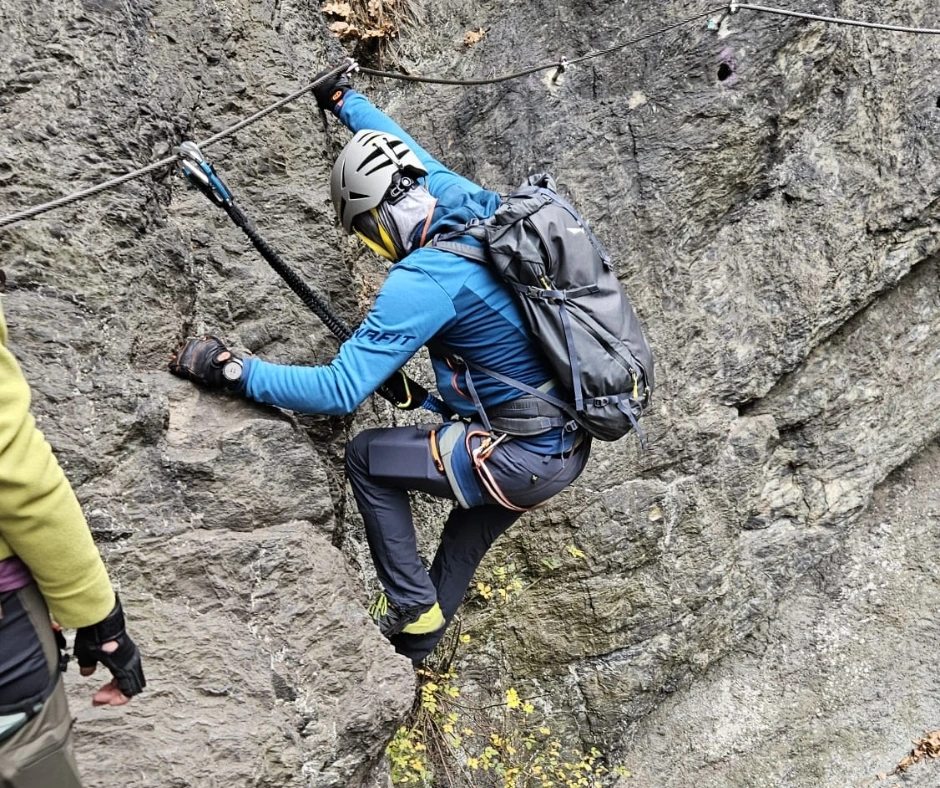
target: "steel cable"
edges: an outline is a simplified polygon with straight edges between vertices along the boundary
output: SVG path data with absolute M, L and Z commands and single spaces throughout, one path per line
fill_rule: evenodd
M 463 86 L 476 86 L 496 84 L 552 69 L 562 71 L 571 65 L 612 53 L 720 12 L 734 14 L 741 10 L 791 17 L 827 23 L 914 34 L 940 35 L 940 29 L 893 25 L 819 15 L 745 3 L 731 2 L 730 4 L 714 8 L 617 45 L 568 60 L 566 58 L 497 77 L 478 79 L 451 79 L 382 71 L 364 67 L 359 69 L 363 74 L 406 81 Z M 178 156 L 170 156 L 110 180 L 19 212 L 0 218 L 0 230 L 16 223 L 116 187 L 131 180 L 161 169 L 177 162 Z M 229 136 L 302 96 L 324 81 L 344 71 L 348 64 L 344 62 L 301 89 L 197 144 L 200 148 L 209 146 Z
M 14 223 L 31 218 L 51 210 L 94 195 L 173 164 L 179 159 L 175 154 L 123 175 L 97 185 L 73 193 L 43 204 L 0 218 L 0 230 Z M 299 90 L 259 111 L 228 128 L 203 141 L 197 143 L 200 148 L 209 146 L 229 136 L 302 96 L 321 83 L 346 70 L 347 64 L 343 63 Z
M 617 45 L 582 56 L 570 59 L 566 58 L 497 77 L 482 79 L 467 79 L 463 80 L 429 77 L 382 71 L 360 67 L 361 72 L 369 75 L 409 81 L 464 86 L 475 86 L 495 84 L 530 75 L 544 70 L 557 69 L 563 70 L 571 65 L 606 55 L 668 32 L 701 19 L 726 10 L 728 6 L 724 5 L 709 10 Z
M 900 32 L 913 34 L 940 35 L 940 29 L 892 25 L 843 18 L 823 16 L 810 13 L 793 11 L 743 3 L 732 3 L 728 9 L 733 13 L 740 9 L 744 9 L 762 13 L 792 17 L 838 25 L 853 26 L 896 32 Z

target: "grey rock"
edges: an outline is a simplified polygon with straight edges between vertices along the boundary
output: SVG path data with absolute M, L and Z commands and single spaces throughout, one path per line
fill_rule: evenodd
M 357 82 L 449 167 L 503 192 L 538 170 L 551 170 L 609 248 L 657 353 L 659 391 L 645 423 L 652 449 L 642 453 L 633 439 L 594 447 L 592 463 L 578 484 L 513 528 L 482 569 L 514 564 L 528 590 L 499 612 L 467 604 L 461 622 L 478 635 L 458 653 L 458 671 L 481 692 L 510 683 L 533 695 L 556 729 L 627 764 L 644 785 L 844 786 L 894 767 L 940 698 L 923 666 L 933 664 L 930 611 L 940 423 L 940 355 L 937 40 L 741 11 L 711 16 L 601 57 L 487 87 L 422 86 L 357 77 Z M 121 768 L 151 786 L 351 786 L 388 784 L 380 752 L 412 703 L 413 671 L 376 635 L 363 610 L 375 580 L 342 473 L 342 446 L 360 428 L 411 419 L 370 400 L 350 419 L 296 416 L 202 392 L 164 372 L 166 356 L 186 335 L 215 332 L 240 350 L 285 363 L 327 363 L 337 344 L 285 288 L 228 220 L 172 173 L 158 172 L 0 232 L 0 256 L 11 342 L 34 386 L 34 409 L 76 488 L 123 597 L 152 682 L 146 694 L 119 711 L 87 708 L 91 683 L 72 681 L 78 755 L 90 786 L 107 785 Z M 183 139 L 205 139 L 296 89 L 341 52 L 314 4 L 163 0 L 147 3 L 0 0 L 0 113 L 0 216 L 87 186 L 163 157 Z M 314 103 L 306 97 L 205 150 L 263 234 L 352 325 L 364 314 L 384 277 L 384 267 L 336 229 L 326 187 L 331 158 L 348 135 L 334 123 L 324 135 Z M 425 2 L 394 54 L 412 72 L 470 78 L 612 47 L 691 14 L 687 4 Z M 934 3 L 816 3 L 824 15 L 939 27 Z M 420 545 L 429 554 L 448 505 L 417 497 Z M 487 37 L 466 49 L 464 33 L 482 27 Z

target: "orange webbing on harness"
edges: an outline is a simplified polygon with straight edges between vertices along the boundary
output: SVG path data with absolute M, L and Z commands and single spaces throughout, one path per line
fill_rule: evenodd
M 467 431 L 465 439 L 467 452 L 485 490 L 502 506 L 513 511 L 525 512 L 537 507 L 519 507 L 511 502 L 498 485 L 492 474 L 486 466 L 486 461 L 498 445 L 509 437 L 505 434 L 501 434 L 494 439 L 490 433 L 481 430 Z M 474 436 L 482 438 L 480 445 L 475 449 L 471 447 L 471 440 Z

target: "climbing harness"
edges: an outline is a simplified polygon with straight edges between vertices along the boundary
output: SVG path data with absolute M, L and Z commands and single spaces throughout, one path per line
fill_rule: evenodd
M 491 85 L 527 76 L 542 71 L 555 69 L 554 82 L 572 65 L 607 55 L 719 13 L 730 16 L 744 10 L 767 14 L 786 16 L 831 24 L 861 27 L 892 32 L 928 35 L 940 35 L 940 28 L 893 25 L 812 14 L 733 1 L 728 4 L 715 7 L 622 43 L 575 58 L 564 58 L 501 76 L 481 79 L 450 79 L 383 71 L 359 66 L 358 71 L 371 76 L 431 84 L 466 86 Z M 171 156 L 152 163 L 141 168 L 88 188 L 4 217 L 0 217 L 0 231 L 9 226 L 119 186 L 138 177 L 164 169 L 177 161 L 177 156 Z M 351 70 L 348 57 L 335 68 L 294 93 L 255 113 L 236 124 L 199 143 L 200 147 L 205 148 L 266 116 L 302 96 L 323 82 Z
M 48 678 L 41 690 L 29 697 L 13 703 L 0 703 L 0 743 L 11 737 L 31 720 L 40 713 L 57 686 L 60 672 L 65 672 L 70 658 L 67 652 L 65 638 L 58 624 L 50 622 L 57 648 L 53 664 L 49 663 L 48 656 L 40 650 L 39 655 L 48 674 Z M 22 640 L 26 638 L 26 633 L 21 624 L 33 632 L 33 627 L 16 591 L 0 593 L 0 614 L 5 606 L 8 620 L 13 620 L 15 629 L 4 636 Z M 37 648 L 41 648 L 40 641 L 36 641 Z
M 465 447 L 470 459 L 472 466 L 477 471 L 477 477 L 484 488 L 494 500 L 502 506 L 512 511 L 525 512 L 538 507 L 521 507 L 511 502 L 498 484 L 495 478 L 487 467 L 486 462 L 498 446 L 503 442 L 512 439 L 506 433 L 495 435 L 483 430 L 467 430 L 465 437 Z M 477 447 L 472 446 L 474 439 L 479 439 Z
M 352 337 L 352 331 L 332 309 L 329 304 L 307 285 L 303 280 L 257 232 L 248 218 L 235 202 L 233 195 L 208 161 L 203 156 L 197 144 L 191 141 L 185 141 L 176 149 L 180 167 L 187 180 L 214 204 L 221 207 L 250 240 L 255 248 L 291 289 L 341 342 Z M 414 383 L 402 372 L 408 400 L 403 406 L 386 386 L 378 388 L 379 394 L 400 407 L 410 406 L 410 390 Z M 449 415 L 450 411 L 444 403 L 430 396 L 423 406 L 435 413 Z

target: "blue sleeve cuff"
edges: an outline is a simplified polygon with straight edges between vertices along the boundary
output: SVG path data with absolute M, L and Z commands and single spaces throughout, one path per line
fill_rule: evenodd
M 243 369 L 237 392 L 244 396 L 248 397 L 248 383 L 251 373 L 251 369 L 253 362 L 252 358 L 246 358 L 242 357 Z

